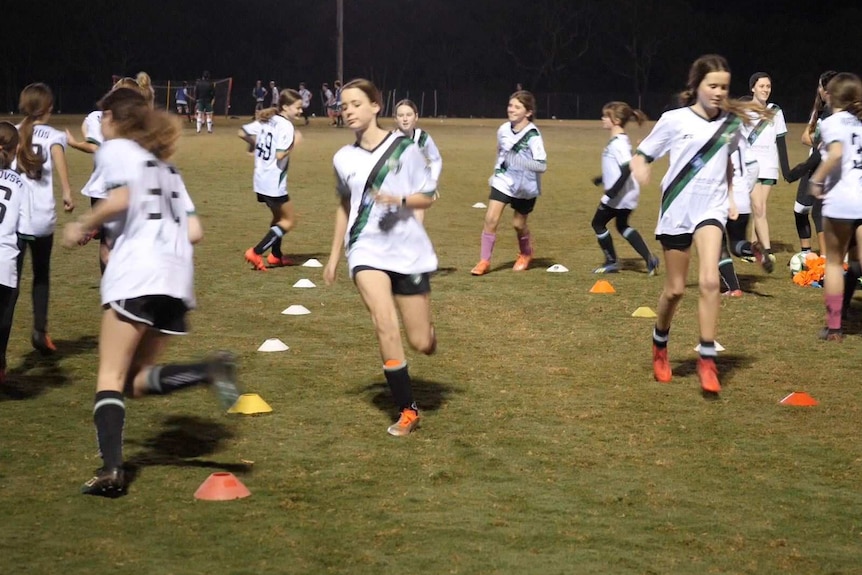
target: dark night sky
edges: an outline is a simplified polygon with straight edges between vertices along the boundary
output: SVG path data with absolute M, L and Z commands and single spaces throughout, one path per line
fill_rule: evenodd
M 570 94 L 594 94 L 597 101 L 609 95 L 635 101 L 638 93 L 646 94 L 644 102 L 657 106 L 683 87 L 689 63 L 700 54 L 714 52 L 726 55 L 734 71 L 732 90 L 737 96 L 746 92 L 748 75 L 761 69 L 773 74 L 774 98 L 795 121 L 806 114 L 818 74 L 826 69 L 858 71 L 862 50 L 841 48 L 840 38 L 857 38 L 856 22 L 862 21 L 862 8 L 850 3 L 832 11 L 833 2 L 811 3 L 801 11 L 790 12 L 789 2 L 727 0 L 710 3 L 682 0 L 345 0 L 345 77 L 367 76 L 383 88 L 414 92 L 436 90 L 455 112 L 482 114 L 520 81 L 539 96 L 563 92 L 560 102 L 571 100 Z M 216 77 L 234 77 L 233 112 L 244 114 L 251 105 L 250 89 L 256 79 L 276 80 L 281 87 L 296 86 L 301 79 L 313 87 L 335 78 L 336 0 L 209 0 L 128 2 L 124 0 L 67 0 L 46 10 L 42 3 L 18 3 L 3 13 L 32 26 L 6 26 L 0 64 L 4 107 L 14 110 L 19 89 L 31 81 L 44 81 L 54 88 L 67 112 L 86 112 L 110 84 L 111 75 L 147 71 L 156 81 L 194 79 L 206 68 Z M 626 49 L 636 45 L 635 56 Z

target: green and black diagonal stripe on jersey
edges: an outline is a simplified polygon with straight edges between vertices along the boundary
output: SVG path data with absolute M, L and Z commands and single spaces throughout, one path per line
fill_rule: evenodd
M 528 148 L 529 140 L 540 135 L 536 128 L 531 128 L 514 144 L 510 150 L 511 151 L 516 153 Z M 508 169 L 501 166 L 495 170 L 495 174 L 504 174 Z
M 373 199 L 369 197 L 373 190 L 379 190 L 390 171 L 392 165 L 397 165 L 403 152 L 414 143 L 408 138 L 401 136 L 396 138 L 382 154 L 368 176 L 360 201 L 359 210 L 353 225 L 350 229 L 348 247 L 353 245 L 366 225 L 374 204 Z
M 729 136 L 739 128 L 741 121 L 736 115 L 730 113 L 713 135 L 695 154 L 692 158 L 677 174 L 663 192 L 662 196 L 661 213 L 663 214 L 685 187 L 695 176 L 727 142 Z
M 420 130 L 420 133 L 417 139 L 416 138 L 416 143 L 421 147 L 425 146 L 428 139 L 428 134 L 424 130 Z
M 766 128 L 768 127 L 769 123 L 766 119 L 761 119 L 748 136 L 747 140 L 749 144 L 753 144 Z

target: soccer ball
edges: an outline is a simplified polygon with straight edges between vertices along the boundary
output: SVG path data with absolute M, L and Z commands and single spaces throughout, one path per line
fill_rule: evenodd
M 806 270 L 806 260 L 808 253 L 804 252 L 800 252 L 793 255 L 790 260 L 789 265 L 790 273 L 791 277 L 800 272 Z

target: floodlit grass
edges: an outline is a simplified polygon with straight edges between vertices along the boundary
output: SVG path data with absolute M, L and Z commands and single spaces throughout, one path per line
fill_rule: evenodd
M 91 419 L 99 316 L 97 247 L 69 251 L 55 246 L 50 322 L 59 354 L 41 359 L 30 350 L 29 271 L 25 276 L 9 353 L 10 380 L 0 392 L 0 544 L 6 573 L 260 574 L 265 573 L 435 574 L 620 573 L 862 573 L 862 515 L 859 387 L 860 323 L 851 323 L 846 343 L 824 345 L 815 339 L 823 320 L 821 291 L 793 286 L 784 267 L 797 245 L 792 213 L 795 187 L 779 184 L 770 201 L 770 221 L 779 254 L 776 273 L 767 277 L 754 264 L 738 263 L 747 295 L 723 303 L 718 340 L 728 349 L 718 359 L 725 391 L 716 402 L 701 398 L 694 369 L 697 332 L 695 274 L 674 323 L 669 351 L 676 375 L 670 385 L 653 382 L 650 363 L 651 320 L 629 317 L 638 306 L 655 307 L 663 276 L 649 278 L 633 250 L 611 229 L 627 270 L 611 277 L 614 295 L 589 294 L 601 256 L 589 224 L 600 194 L 591 184 L 607 136 L 598 122 L 540 122 L 551 164 L 531 223 L 538 261 L 525 274 L 510 271 L 518 248 L 506 212 L 489 276 L 472 278 L 484 211 L 470 206 L 486 199 L 499 120 L 422 120 L 445 157 L 440 199 L 425 220 L 442 267 L 433 280 L 433 310 L 440 343 L 437 356 L 408 355 L 424 423 L 410 438 L 390 438 L 384 429 L 394 419 L 369 319 L 342 265 L 339 283 L 324 288 L 320 269 L 296 267 L 253 273 L 241 255 L 267 231 L 268 212 L 250 192 L 252 162 L 235 134 L 242 121 L 217 118 L 214 136 L 186 131 L 177 160 L 203 220 L 207 236 L 196 252 L 198 309 L 192 316 L 193 334 L 173 341 L 165 360 L 187 360 L 224 347 L 240 354 L 242 384 L 274 407 L 268 417 L 221 416 L 208 392 L 199 391 L 128 403 L 125 455 L 136 477 L 126 498 L 114 501 L 77 495 L 79 486 L 99 464 Z M 300 217 L 297 229 L 286 238 L 285 254 L 326 261 L 335 207 L 331 157 L 352 135 L 315 119 L 290 164 L 289 187 Z M 220 503 L 194 501 L 193 492 L 213 471 L 234 472 L 253 493 L 248 499 Z M 662 161 L 631 222 L 652 245 Z M 68 151 L 74 189 L 80 189 L 91 169 L 91 156 Z M 822 403 L 814 408 L 786 408 L 777 402 L 793 390 L 806 390 Z M 291 346 L 286 353 L 264 354 L 254 350 L 272 336 Z M 800 126 L 791 126 L 791 160 L 801 160 Z M 311 316 L 279 315 L 290 304 L 304 304 Z M 54 124 L 78 128 L 81 118 L 57 117 Z M 317 282 L 317 289 L 292 289 L 300 277 Z M 544 273 L 555 262 L 570 268 L 570 274 Z M 632 141 L 645 137 L 646 128 L 635 128 Z

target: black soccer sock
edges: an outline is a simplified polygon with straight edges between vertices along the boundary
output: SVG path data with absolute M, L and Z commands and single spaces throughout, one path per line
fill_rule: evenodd
M 271 254 L 279 259 L 283 257 L 282 248 L 282 242 L 284 238 L 280 237 L 273 243 L 271 247 Z
M 384 366 L 384 374 L 396 405 L 400 411 L 406 408 L 414 408 L 415 410 L 411 382 L 406 362 L 399 363 L 395 360 L 388 360 Z
M 669 329 L 665 330 L 661 330 L 656 326 L 654 326 L 653 337 L 653 342 L 656 347 L 661 348 L 666 348 L 668 344 L 669 338 Z
M 811 240 L 811 231 L 810 220 L 808 214 L 802 213 L 802 214 L 794 212 L 796 228 L 799 240 Z
M 734 267 L 732 258 L 728 257 L 719 261 L 719 272 L 722 280 L 726 288 L 726 291 L 736 291 L 741 289 L 739 281 Z
M 753 256 L 752 245 L 750 241 L 744 240 L 735 243 L 732 247 L 733 255 L 736 255 L 738 257 L 749 257 Z
M 708 360 L 712 360 L 714 361 L 717 356 L 717 352 L 716 347 L 714 341 L 708 341 L 700 340 L 700 358 Z
M 125 415 L 125 407 L 122 393 L 115 391 L 100 391 L 96 393 L 94 404 L 94 419 L 100 452 L 106 469 L 122 467 L 123 461 L 123 434 Z
M 254 252 L 259 255 L 262 254 L 267 250 L 279 239 L 284 235 L 284 230 L 279 226 L 273 225 L 264 237 L 254 248 Z
M 623 236 L 643 259 L 648 263 L 651 256 L 650 252 L 642 237 L 636 229 L 629 227 L 622 232 Z
M 602 233 L 596 235 L 600 247 L 605 257 L 605 263 L 616 263 L 617 260 L 612 238 L 609 231 L 606 230 Z
M 196 364 L 174 364 L 153 366 L 147 377 L 147 394 L 166 395 L 187 387 L 209 382 L 208 363 L 198 363 Z

